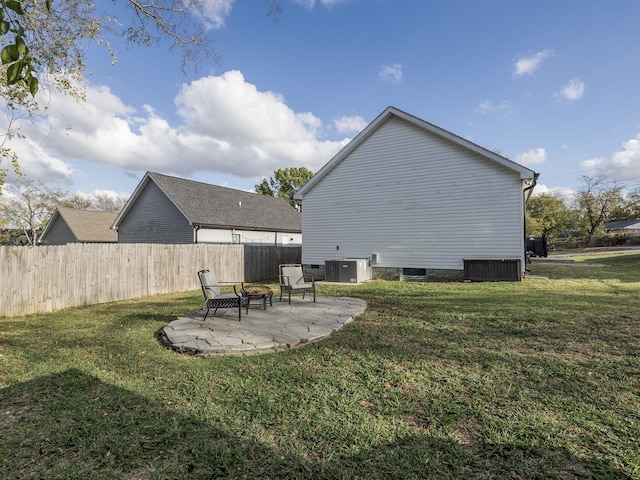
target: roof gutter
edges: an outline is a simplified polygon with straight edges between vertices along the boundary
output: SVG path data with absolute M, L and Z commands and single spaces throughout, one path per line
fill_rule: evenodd
M 530 191 L 537 185 L 537 180 L 539 177 L 540 173 L 534 172 L 533 181 L 531 185 L 527 187 L 523 190 L 523 195 L 526 195 L 528 191 L 529 195 L 524 198 L 524 203 L 526 208 L 526 204 L 527 204 L 532 192 L 529 192 Z
M 198 244 L 198 232 L 201 227 L 200 225 L 194 224 L 193 223 L 194 235 L 194 243 L 197 244 Z
M 529 198 L 530 198 L 533 190 L 537 184 L 537 180 L 540 174 L 535 172 L 534 173 L 533 180 L 532 184 L 527 187 L 523 190 L 523 239 L 524 247 L 525 265 L 527 260 L 526 251 L 527 246 L 526 237 L 526 229 L 527 225 L 526 210 Z M 525 271 L 527 272 L 530 270 L 525 266 Z

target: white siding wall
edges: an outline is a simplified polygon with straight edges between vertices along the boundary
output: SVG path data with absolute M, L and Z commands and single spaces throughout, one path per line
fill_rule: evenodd
M 276 242 L 276 235 L 277 237 L 277 244 L 282 245 L 300 245 L 302 242 L 302 234 L 284 233 L 278 232 L 248 231 L 236 230 L 235 233 L 241 233 L 242 243 L 252 243 L 274 245 Z
M 257 244 L 274 245 L 276 241 L 276 233 L 273 232 L 236 230 L 210 229 L 201 228 L 197 234 L 197 243 L 232 243 L 232 233 L 241 234 L 241 243 L 246 244 L 246 243 Z M 282 233 L 278 232 L 277 235 L 278 244 L 295 245 L 300 245 L 302 242 L 302 234 L 296 234 Z M 283 237 L 287 237 L 288 241 L 283 241 Z
M 197 231 L 197 243 L 232 243 L 232 230 L 212 229 L 208 229 L 202 228 Z
M 479 155 L 397 118 L 392 117 L 331 171 L 303 197 L 303 264 L 322 264 L 327 259 L 368 257 L 373 253 L 379 253 L 379 266 L 462 270 L 464 257 L 522 257 L 524 249 L 522 185 L 518 174 Z

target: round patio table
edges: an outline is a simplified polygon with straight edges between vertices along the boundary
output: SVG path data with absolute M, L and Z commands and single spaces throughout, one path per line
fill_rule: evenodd
M 249 303 L 253 300 L 262 300 L 263 309 L 266 310 L 267 306 L 267 299 L 272 307 L 272 300 L 273 292 L 269 286 L 261 284 L 249 284 L 243 286 L 241 290 L 242 295 L 247 297 L 249 299 Z

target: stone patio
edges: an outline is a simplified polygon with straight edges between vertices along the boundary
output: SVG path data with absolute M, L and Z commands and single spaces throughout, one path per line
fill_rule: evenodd
M 206 310 L 201 310 L 184 317 L 179 317 L 163 328 L 160 336 L 164 344 L 176 351 L 198 356 L 227 355 L 247 355 L 273 352 L 297 347 L 320 340 L 343 327 L 366 309 L 366 301 L 350 297 L 332 297 L 318 296 L 315 303 L 308 296 L 304 298 L 297 296 L 292 298 L 290 306 L 287 299 L 273 298 L 273 304 L 263 311 L 261 303 L 251 303 L 248 315 L 242 310 L 242 320 L 238 322 L 238 313 L 236 309 L 219 309 L 214 317 L 210 314 L 203 323 Z

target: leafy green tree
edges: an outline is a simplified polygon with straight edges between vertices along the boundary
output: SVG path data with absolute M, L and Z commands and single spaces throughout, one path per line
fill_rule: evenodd
M 9 238 L 9 234 L 7 230 L 6 231 L 7 225 L 7 220 L 0 216 L 0 245 L 2 245 L 6 244 Z
M 301 210 L 301 203 L 293 198 L 294 194 L 308 181 L 314 176 L 313 172 L 304 167 L 288 167 L 290 168 L 279 169 L 274 172 L 274 176 L 268 179 L 264 178 L 260 184 L 255 185 L 255 190 L 258 194 L 271 196 L 281 198 L 285 200 L 296 209 Z
M 612 211 L 609 216 L 608 221 L 617 221 L 635 219 L 640 218 L 640 187 L 637 187 L 624 195 L 623 202 L 615 208 Z
M 629 192 L 625 198 L 626 202 L 626 206 L 628 215 L 626 219 L 635 219 L 640 218 L 640 187 L 637 187 L 630 192 Z
M 32 96 L 36 94 L 39 82 L 35 72 L 35 60 L 31 55 L 27 43 L 26 32 L 22 24 L 26 13 L 20 0 L 0 0 L 0 35 L 4 36 L 10 33 L 14 37 L 6 43 L 0 52 L 1 63 L 6 67 L 6 85 L 13 85 L 23 81 Z M 51 7 L 51 0 L 44 0 L 44 8 L 49 11 Z
M 554 241 L 559 235 L 566 232 L 572 225 L 572 216 L 569 208 L 562 198 L 553 195 L 544 193 L 531 198 L 527 206 L 527 235 L 534 236 L 540 236 L 545 235 L 550 242 Z
M 576 196 L 576 203 L 583 225 L 586 227 L 590 244 L 596 236 L 601 233 L 604 223 L 609 220 L 610 214 L 623 204 L 623 199 L 622 192 L 624 185 L 607 179 L 603 176 L 585 176 L 582 176 L 582 185 L 578 190 Z

